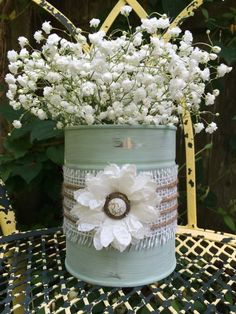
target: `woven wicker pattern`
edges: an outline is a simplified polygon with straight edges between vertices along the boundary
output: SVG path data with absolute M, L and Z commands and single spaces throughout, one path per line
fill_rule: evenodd
M 236 250 L 227 242 L 227 238 L 221 242 L 216 242 L 208 240 L 203 237 L 195 237 L 185 234 L 177 235 L 176 241 L 177 251 L 177 269 L 172 275 L 158 283 L 147 286 L 132 288 L 103 288 L 87 284 L 74 278 L 64 268 L 65 248 L 65 238 L 60 229 L 50 229 L 43 231 L 32 231 L 0 238 L 0 313 L 11 313 L 23 304 L 26 313 L 66 313 L 157 313 L 236 313 L 236 307 Z M 12 303 L 14 294 L 18 302 Z

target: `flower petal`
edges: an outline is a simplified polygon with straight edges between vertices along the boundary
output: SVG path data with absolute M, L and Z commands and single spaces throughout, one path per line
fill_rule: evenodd
M 102 210 L 104 206 L 105 202 L 105 199 L 101 200 L 95 199 L 91 199 L 89 202 L 89 208 L 92 210 Z
M 97 230 L 94 236 L 93 241 L 94 246 L 96 250 L 100 250 L 104 247 L 103 246 L 100 240 L 100 232 L 101 231 Z
M 74 197 L 76 201 L 80 204 L 84 206 L 89 206 L 89 202 L 92 198 L 93 200 L 93 196 L 89 191 L 82 189 L 84 190 L 78 190 L 74 192 Z
M 120 174 L 120 169 L 118 165 L 114 164 L 111 164 L 109 165 L 104 168 L 104 172 L 102 172 L 106 175 L 113 176 L 119 176 Z
M 111 231 L 113 231 L 111 226 L 103 226 L 101 229 L 100 237 L 100 241 L 104 248 L 105 247 L 106 247 L 113 241 L 114 237 L 113 232 Z
M 132 239 L 130 234 L 128 230 L 122 226 L 118 225 L 115 225 L 113 229 L 113 233 L 116 241 L 113 241 L 113 242 L 117 249 L 121 251 L 121 252 L 126 249 L 131 242 Z
M 148 175 L 146 175 L 140 174 L 140 175 L 136 177 L 133 186 L 130 187 L 130 192 L 129 196 L 130 200 L 137 201 L 141 201 L 146 200 L 151 198 L 149 197 L 153 197 L 153 194 L 156 193 L 156 189 L 157 185 L 155 181 Z
M 87 190 L 91 192 L 94 196 L 95 197 L 99 199 L 105 198 L 110 192 L 110 188 L 106 178 L 98 177 L 90 176 L 86 178 L 86 182 Z
M 126 219 L 126 223 L 130 232 L 132 236 L 132 238 L 139 239 L 143 239 L 149 229 L 145 226 L 134 216 L 130 214 L 131 215 L 128 215 Z
M 133 204 L 131 208 L 133 216 L 134 216 L 141 222 L 146 223 L 150 223 L 154 220 L 158 218 L 159 214 L 159 210 L 148 204 L 142 203 L 138 203 L 134 205 Z
M 85 223 L 78 223 L 78 230 L 83 232 L 87 232 L 93 230 L 96 226 L 96 225 Z
M 87 207 L 80 206 L 79 204 L 76 204 L 70 212 L 71 214 L 79 219 L 80 223 L 86 223 L 98 226 L 101 224 L 102 224 L 106 217 L 105 213 L 101 211 L 101 212 L 89 210 Z

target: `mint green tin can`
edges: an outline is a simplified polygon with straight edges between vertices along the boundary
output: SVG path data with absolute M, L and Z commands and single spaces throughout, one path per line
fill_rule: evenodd
M 147 284 L 163 279 L 173 271 L 176 265 L 175 250 L 175 235 L 177 223 L 177 167 L 175 161 L 176 128 L 163 126 L 130 126 L 103 125 L 99 126 L 86 126 L 70 127 L 65 129 L 65 152 L 64 175 L 64 229 L 66 236 L 66 259 L 65 264 L 67 269 L 73 276 L 90 283 L 104 286 L 123 287 L 129 287 Z M 138 172 L 150 172 L 157 183 L 157 191 L 163 199 L 159 207 L 160 215 L 158 221 L 153 222 L 155 226 L 153 233 L 150 237 L 141 240 L 138 244 L 129 246 L 125 251 L 121 252 L 111 247 L 97 251 L 93 245 L 91 235 L 82 234 L 77 231 L 75 222 L 70 219 L 70 211 L 75 204 L 73 193 L 77 186 L 83 186 L 86 174 L 96 173 L 103 170 L 109 164 L 116 164 L 120 166 L 127 164 L 135 164 Z

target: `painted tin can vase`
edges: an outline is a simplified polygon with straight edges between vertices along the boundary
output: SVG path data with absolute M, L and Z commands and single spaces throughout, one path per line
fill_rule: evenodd
M 66 235 L 66 259 L 65 264 L 67 269 L 73 276 L 90 283 L 104 286 L 123 287 L 132 287 L 152 283 L 167 277 L 174 269 L 176 265 L 175 252 L 175 235 L 177 223 L 177 167 L 175 161 L 175 146 L 176 128 L 163 126 L 125 126 L 105 125 L 103 126 L 88 126 L 70 127 L 65 129 L 65 152 L 64 175 L 64 231 Z M 91 234 L 84 234 L 78 231 L 76 223 L 71 216 L 70 212 L 76 202 L 73 197 L 75 189 L 85 185 L 85 178 L 88 173 L 96 174 L 112 163 L 121 166 L 125 164 L 135 164 L 139 173 L 151 173 L 153 178 L 157 183 L 157 193 L 163 198 L 158 209 L 160 213 L 158 220 L 153 222 L 153 233 L 141 240 L 137 244 L 129 246 L 125 251 L 121 252 L 111 247 L 97 251 L 93 245 Z

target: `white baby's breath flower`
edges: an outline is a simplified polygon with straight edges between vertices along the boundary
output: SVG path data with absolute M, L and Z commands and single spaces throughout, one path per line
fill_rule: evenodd
M 140 46 L 142 43 L 142 33 L 137 33 L 134 37 L 133 42 L 134 46 Z
M 103 74 L 102 77 L 103 81 L 106 83 L 111 83 L 113 79 L 112 74 L 109 72 L 107 72 Z
M 61 38 L 56 34 L 50 34 L 47 39 L 47 44 L 50 45 L 57 45 Z
M 216 131 L 218 127 L 217 127 L 216 123 L 212 122 L 206 127 L 205 131 L 207 131 L 205 132 L 211 134 Z
M 59 73 L 50 71 L 45 77 L 46 81 L 47 79 L 48 81 L 53 83 L 58 82 L 60 81 L 62 77 L 61 76 Z
M 11 63 L 10 63 L 8 67 L 10 72 L 13 74 L 17 74 L 19 66 L 17 63 L 18 62 L 13 62 Z
M 49 21 L 45 21 L 42 25 L 42 29 L 46 34 L 50 34 L 50 33 L 52 29 L 52 27 L 50 23 L 52 22 Z
M 216 97 L 219 96 L 220 92 L 218 89 L 214 89 L 213 91 L 213 95 Z
M 56 125 L 56 128 L 59 129 L 63 129 L 64 126 L 62 122 L 58 121 Z
M 14 120 L 12 123 L 12 124 L 14 127 L 14 128 L 18 129 L 22 127 L 22 125 L 20 121 L 18 120 Z
M 181 29 L 178 27 L 173 27 L 167 31 L 167 35 L 168 34 L 172 37 L 176 37 L 181 33 Z
M 9 89 L 12 93 L 12 94 L 16 95 L 15 94 L 17 90 L 17 85 L 15 84 L 9 84 Z
M 82 94 L 85 96 L 92 96 L 94 94 L 96 85 L 93 83 L 90 82 L 86 82 L 82 84 L 81 87 Z
M 18 102 L 14 101 L 10 101 L 9 103 L 11 107 L 15 110 L 19 110 L 21 108 L 21 104 Z
M 103 38 L 104 38 L 105 34 L 105 32 L 104 31 L 100 31 L 92 34 L 89 34 L 89 39 L 92 44 L 96 44 L 100 43 Z
M 204 121 L 202 117 L 203 113 L 200 105 L 203 100 L 208 105 L 213 104 L 218 92 L 214 91 L 206 93 L 207 84 L 216 78 L 222 76 L 231 71 L 232 67 L 222 64 L 217 67 L 217 75 L 208 62 L 217 59 L 218 48 L 213 47 L 209 53 L 193 45 L 192 35 L 188 30 L 181 36 L 181 31 L 177 26 L 167 31 L 167 35 L 174 40 L 166 42 L 162 37 L 163 29 L 167 28 L 170 22 L 166 15 L 143 19 L 141 25 L 136 28 L 133 34 L 124 31 L 120 37 L 105 37 L 105 32 L 101 31 L 88 35 L 88 42 L 92 44 L 91 49 L 84 51 L 87 40 L 78 29 L 76 42 L 51 33 L 52 27 L 50 22 L 45 22 L 41 30 L 35 33 L 34 37 L 38 44 L 36 49 L 29 52 L 23 47 L 27 44 L 27 39 L 23 37 L 18 38 L 22 48 L 19 53 L 13 50 L 8 52 L 10 73 L 5 78 L 9 88 L 7 95 L 14 108 L 18 108 L 18 104 L 41 119 L 47 118 L 61 122 L 65 126 L 69 125 L 106 123 L 117 124 L 132 124 L 172 125 L 179 123 L 179 115 L 186 110 L 196 115 L 200 121 Z M 122 10 L 123 14 L 128 16 L 132 8 L 126 5 Z M 90 24 L 95 27 L 99 24 L 98 19 L 91 19 Z M 186 99 L 186 106 L 184 110 L 180 105 L 182 99 Z M 180 40 L 175 40 L 176 35 Z
M 185 31 L 183 38 L 183 41 L 187 44 L 191 44 L 193 40 L 193 37 L 191 32 L 189 31 Z
M 8 90 L 6 94 L 6 96 L 9 100 L 13 100 L 14 98 L 14 92 L 13 94 L 11 90 Z
M 221 48 L 218 46 L 213 46 L 212 49 L 213 52 L 216 53 L 220 53 L 221 52 Z
M 215 101 L 215 96 L 213 94 L 207 93 L 207 95 L 205 97 L 205 103 L 208 107 L 208 105 L 213 105 Z
M 44 86 L 43 93 L 44 97 L 49 97 L 47 96 L 51 95 L 52 91 L 53 91 L 52 87 L 48 86 L 46 86 L 45 88 Z
M 141 18 L 142 25 L 141 23 L 141 28 L 145 30 L 147 33 L 151 34 L 156 33 L 158 26 L 158 19 L 155 17 L 149 19 L 148 18 L 142 19 Z
M 122 7 L 120 13 L 125 16 L 128 17 L 132 10 L 132 7 L 128 5 L 126 5 Z
M 209 68 L 205 68 L 204 70 L 200 72 L 200 74 L 201 78 L 205 81 L 208 81 L 210 77 L 210 72 Z
M 204 128 L 204 124 L 199 122 L 200 123 L 195 123 L 194 126 L 195 133 L 200 133 Z
M 39 43 L 44 39 L 42 32 L 43 31 L 36 31 L 34 34 L 34 38 L 38 44 Z
M 218 55 L 214 53 L 210 53 L 209 56 L 210 60 L 216 60 L 218 56 L 216 56 Z
M 90 28 L 91 27 L 97 28 L 99 26 L 100 22 L 100 20 L 95 18 L 94 18 L 92 19 L 91 19 L 89 23 L 90 24 Z
M 19 57 L 23 59 L 30 57 L 29 56 L 29 51 L 27 49 L 23 48 L 23 50 L 22 48 L 19 54 Z
M 157 22 L 157 28 L 164 29 L 168 28 L 170 24 L 169 19 L 166 17 L 162 18 L 164 17 L 162 17 L 158 19 Z
M 122 252 L 132 243 L 137 240 L 143 239 L 149 230 L 148 225 L 156 220 L 159 214 L 157 207 L 160 204 L 161 200 L 156 191 L 156 182 L 152 179 L 151 175 L 145 174 L 137 174 L 136 165 L 124 165 L 120 168 L 118 165 L 113 164 L 105 167 L 104 171 L 100 172 L 95 176 L 89 174 L 86 178 L 86 187 L 75 192 L 74 196 L 77 202 L 71 212 L 74 217 L 78 218 L 77 224 L 79 232 L 94 232 L 94 237 L 93 242 L 96 249 L 100 250 L 105 247 L 112 246 Z
M 87 124 L 88 125 L 92 125 L 94 123 L 95 119 L 93 115 L 91 114 L 86 114 L 85 116 L 85 120 Z
M 18 53 L 14 50 L 10 50 L 9 52 L 8 50 L 7 57 L 10 62 L 14 62 L 17 61 L 18 57 Z
M 27 38 L 23 36 L 20 36 L 18 39 L 19 45 L 22 47 L 20 48 L 24 48 L 28 43 L 29 45 L 29 42 Z
M 40 120 L 44 120 L 47 119 L 47 115 L 45 111 L 41 109 L 40 108 L 37 112 L 37 115 Z
M 220 64 L 217 68 L 217 73 L 219 77 L 223 77 L 226 73 L 229 73 L 232 69 L 232 67 L 228 67 L 228 66 L 222 63 L 223 64 Z
M 12 74 L 8 73 L 5 77 L 5 79 L 6 83 L 10 84 L 14 84 L 16 80 L 14 76 Z

